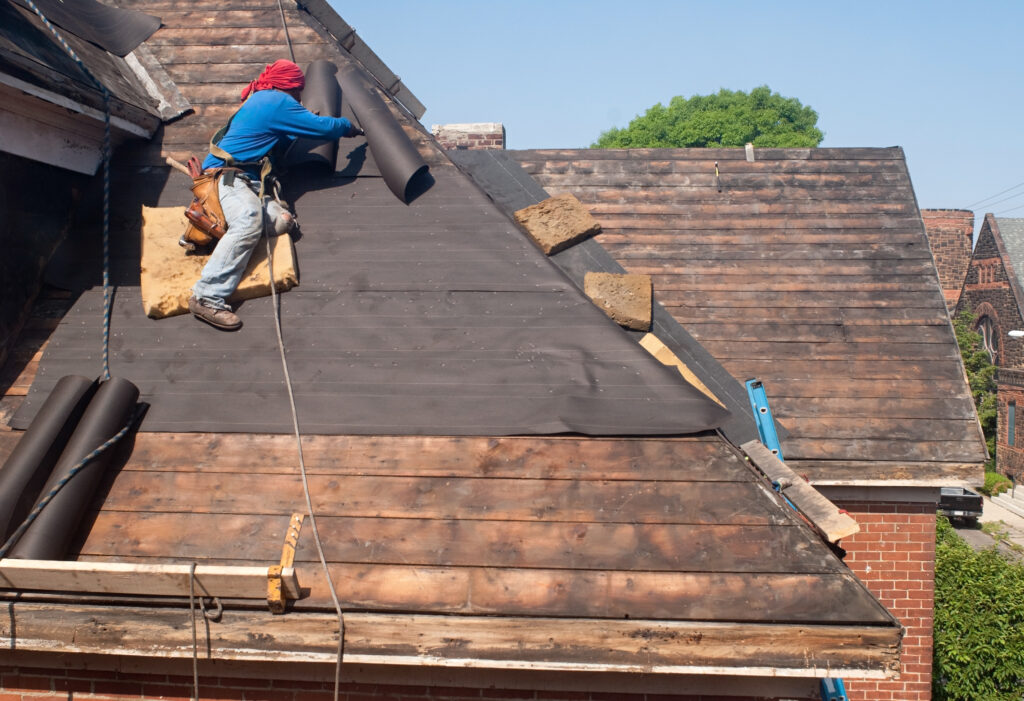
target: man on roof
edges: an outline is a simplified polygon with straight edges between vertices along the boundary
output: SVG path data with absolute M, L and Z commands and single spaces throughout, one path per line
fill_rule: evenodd
M 219 203 L 223 213 L 223 232 L 192 291 L 188 309 L 197 318 L 223 330 L 237 330 L 243 325 L 227 301 L 240 282 L 248 262 L 263 232 L 266 218 L 268 229 L 278 234 L 290 229 L 293 223 L 292 215 L 272 197 L 260 198 L 264 159 L 272 157 L 271 152 L 287 146 L 297 137 L 329 140 L 360 135 L 364 133 L 344 117 L 319 116 L 305 109 L 299 102 L 306 78 L 296 63 L 283 59 L 274 62 L 243 90 L 241 97 L 243 103 L 226 126 L 211 142 L 211 151 L 202 163 L 203 173 L 215 175 Z

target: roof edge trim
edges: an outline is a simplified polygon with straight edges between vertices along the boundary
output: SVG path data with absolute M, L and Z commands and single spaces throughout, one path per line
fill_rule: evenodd
M 331 34 L 339 47 L 346 51 L 360 63 L 386 93 L 401 104 L 419 120 L 427 109 L 423 104 L 388 66 L 376 54 L 347 22 L 324 0 L 296 0 L 297 7 L 306 12 Z
M 0 73 L 0 83 L 19 90 L 27 94 L 42 100 L 73 111 L 101 122 L 105 120 L 103 112 L 94 108 L 40 87 L 26 82 L 7 74 Z M 158 119 L 153 115 L 153 123 L 150 128 L 145 125 L 135 123 L 118 116 L 111 114 L 110 121 L 112 126 L 134 136 L 147 139 L 152 137 L 159 123 Z

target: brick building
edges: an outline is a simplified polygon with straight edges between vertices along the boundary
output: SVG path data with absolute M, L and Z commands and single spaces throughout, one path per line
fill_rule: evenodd
M 1024 294 L 1019 271 L 1024 270 L 1024 219 L 999 217 L 986 214 L 967 272 L 956 311 L 970 309 L 975 318 L 975 327 L 982 336 L 986 348 L 998 368 L 998 407 L 996 461 L 998 469 L 1019 479 L 1024 472 L 1024 456 L 1020 444 L 1020 431 L 1024 426 L 1018 408 L 1022 399 L 1022 372 L 1024 368 L 1024 339 L 1009 336 L 1010 331 L 1024 329 Z
M 951 312 L 955 309 L 971 257 L 974 226 L 974 213 L 968 210 L 950 209 L 922 209 L 921 213 L 929 243 L 935 262 L 947 307 Z

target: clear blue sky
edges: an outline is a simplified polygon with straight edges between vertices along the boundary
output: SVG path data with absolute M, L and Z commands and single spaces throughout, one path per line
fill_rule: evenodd
M 826 147 L 903 146 L 921 208 L 969 208 L 1014 217 L 1024 217 L 1024 33 L 1024 0 L 959 2 L 922 0 L 781 2 L 619 0 L 490 2 L 385 0 L 356 2 L 330 0 L 335 8 L 427 107 L 423 124 L 500 121 L 506 126 L 509 148 L 586 147 L 606 128 L 622 126 L 654 104 L 678 95 L 708 94 L 722 88 L 748 90 L 762 83 L 817 110 Z

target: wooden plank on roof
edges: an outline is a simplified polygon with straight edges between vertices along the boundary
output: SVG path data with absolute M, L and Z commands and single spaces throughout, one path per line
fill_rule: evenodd
M 717 438 L 704 436 L 681 438 L 479 437 L 306 435 L 302 439 L 304 459 L 308 474 L 444 477 L 574 480 L 647 480 L 692 481 L 708 479 L 708 464 L 714 463 L 723 480 L 739 479 L 746 468 Z M 285 435 L 141 432 L 135 436 L 133 452 L 123 470 L 154 470 L 268 473 L 295 472 L 295 438 Z
M 487 669 L 590 670 L 649 673 L 732 674 L 763 676 L 822 676 L 829 673 L 871 678 L 895 677 L 899 668 L 899 630 L 897 626 L 758 625 L 640 621 L 579 621 L 545 618 L 456 617 L 348 612 L 345 616 L 345 661 L 361 664 L 474 667 Z M 0 625 L 3 643 L 21 650 L 107 654 L 115 647 L 120 655 L 191 659 L 194 650 L 186 611 L 164 608 L 63 605 L 18 602 L 10 605 L 9 619 Z M 338 621 L 332 614 L 290 614 L 281 618 L 257 612 L 226 610 L 220 622 L 209 625 L 203 656 L 218 660 L 279 662 L 334 663 L 337 652 Z
M 609 481 L 560 479 L 425 477 L 361 475 L 309 474 L 314 511 L 321 517 L 344 517 L 348 519 L 371 519 L 408 518 L 441 520 L 458 519 L 480 524 L 483 520 L 504 523 L 510 534 L 525 523 L 555 521 L 561 524 L 685 524 L 692 525 L 763 524 L 775 522 L 771 514 L 755 505 L 760 491 L 750 483 L 749 473 L 736 480 L 680 481 Z M 244 474 L 236 472 L 152 471 L 131 470 L 120 473 L 103 503 L 104 510 L 124 512 L 189 512 L 199 514 L 281 514 L 303 501 L 302 487 L 295 468 L 274 473 Z M 729 505 L 718 505 L 722 489 L 733 495 Z M 749 513 L 734 507 L 750 503 Z
M 192 578 L 190 565 L 144 564 L 109 562 L 82 562 L 11 559 L 0 560 L 0 588 L 21 591 L 54 591 L 103 594 L 188 597 Z M 230 598 L 265 599 L 267 595 L 268 567 L 234 566 L 230 567 L 197 565 L 194 574 L 194 591 L 201 596 Z M 294 568 L 284 568 L 281 578 L 286 599 L 298 599 L 301 594 L 297 575 Z
M 859 525 L 848 515 L 842 512 L 774 454 L 761 441 L 751 441 L 742 445 L 741 449 L 750 459 L 753 464 L 780 489 L 781 493 L 818 529 L 825 535 L 829 542 L 836 543 L 843 538 L 856 534 L 860 531 Z

